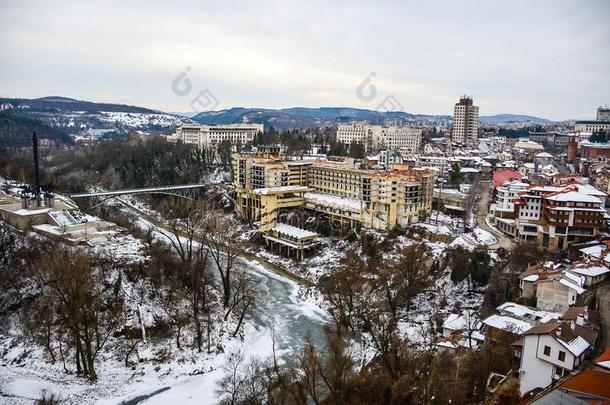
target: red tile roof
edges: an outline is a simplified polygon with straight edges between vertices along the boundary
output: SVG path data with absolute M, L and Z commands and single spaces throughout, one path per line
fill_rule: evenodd
M 579 393 L 581 393 L 601 399 L 610 400 L 610 372 L 597 369 L 587 368 L 580 373 L 561 384 L 560 389 L 564 389 Z
M 514 170 L 506 168 L 507 169 L 502 169 L 498 170 L 493 173 L 493 187 L 497 187 L 501 186 L 504 182 L 511 180 L 520 180 L 523 176 L 518 172 Z

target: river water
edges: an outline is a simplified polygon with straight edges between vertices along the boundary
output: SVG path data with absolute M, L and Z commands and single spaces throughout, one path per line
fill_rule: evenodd
M 257 306 L 245 322 L 245 341 L 226 348 L 226 354 L 239 349 L 246 360 L 253 357 L 268 358 L 275 352 L 280 361 L 290 363 L 303 346 L 308 338 L 321 350 L 325 344 L 324 327 L 330 320 L 328 314 L 313 304 L 299 297 L 299 286 L 294 282 L 269 271 L 257 262 L 244 261 L 239 263 L 239 267 L 250 275 L 257 286 Z M 216 369 L 206 374 L 186 378 L 166 387 L 156 387 L 154 391 L 164 388 L 170 388 L 158 393 L 138 403 L 149 405 L 166 404 L 192 405 L 197 404 L 213 404 L 218 402 L 216 391 L 218 382 L 224 374 L 221 363 L 223 359 L 221 355 Z

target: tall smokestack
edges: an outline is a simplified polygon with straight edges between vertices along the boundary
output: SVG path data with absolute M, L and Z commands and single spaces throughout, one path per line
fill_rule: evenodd
M 40 199 L 40 182 L 39 165 L 38 142 L 37 136 L 34 130 L 32 139 L 33 145 L 34 171 L 35 183 L 35 190 L 36 198 L 38 206 L 42 205 L 41 204 Z

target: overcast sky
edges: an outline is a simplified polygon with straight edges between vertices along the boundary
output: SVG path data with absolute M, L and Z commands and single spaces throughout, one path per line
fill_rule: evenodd
M 393 94 L 405 111 L 413 113 L 452 114 L 453 105 L 462 94 L 473 95 L 482 115 L 502 113 L 530 114 L 554 119 L 593 118 L 597 106 L 610 103 L 610 1 L 421 1 L 417 2 L 343 1 L 260 1 L 140 1 L 54 1 L 0 0 L 0 96 L 29 98 L 56 95 L 96 101 L 126 103 L 170 111 L 189 111 L 191 101 L 205 88 L 219 101 L 216 109 L 234 107 L 348 106 L 374 109 L 386 97 Z M 189 66 L 190 93 L 181 96 L 172 91 L 172 81 Z M 376 90 L 376 97 L 357 97 L 356 88 L 373 72 L 372 84 Z

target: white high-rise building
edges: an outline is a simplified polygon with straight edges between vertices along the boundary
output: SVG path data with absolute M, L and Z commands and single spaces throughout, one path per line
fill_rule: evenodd
M 463 96 L 458 103 L 455 104 L 454 110 L 453 127 L 451 135 L 451 141 L 455 143 L 474 144 L 478 136 L 478 129 L 479 107 L 474 105 L 472 97 Z
M 602 107 L 600 105 L 597 110 L 597 115 L 596 120 L 599 121 L 610 121 L 610 108 L 606 106 Z

